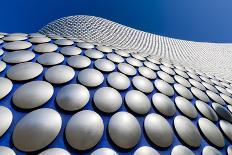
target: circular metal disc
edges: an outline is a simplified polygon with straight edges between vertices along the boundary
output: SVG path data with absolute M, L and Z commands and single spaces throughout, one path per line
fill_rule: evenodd
M 53 84 L 60 84 L 65 83 L 73 79 L 74 75 L 75 75 L 75 71 L 70 67 L 65 65 L 56 65 L 58 66 L 54 66 L 48 69 L 45 73 L 45 79 L 49 82 Z
M 64 86 L 58 93 L 56 97 L 56 101 L 60 108 L 61 108 L 68 111 L 74 111 L 78 110 L 82 108 L 88 103 L 90 96 L 89 92 L 87 88 L 79 84 L 71 84 Z
M 141 75 L 149 79 L 155 79 L 157 77 L 155 72 L 151 69 L 146 67 L 139 67 L 139 69 L 138 70 Z
M 228 122 L 232 123 L 232 115 L 226 108 L 221 105 L 217 103 L 212 103 L 212 106 L 214 110 L 215 110 L 219 117 L 220 117 L 225 120 L 230 121 Z
M 39 155 L 71 155 L 69 152 L 61 148 L 50 148 L 38 154 Z
M 30 38 L 29 40 L 31 43 L 38 44 L 43 43 L 47 43 L 51 41 L 51 39 L 47 37 L 32 37 L 34 38 Z
M 193 99 L 193 95 L 192 94 L 187 88 L 180 84 L 175 83 L 174 86 L 174 88 L 178 94 L 185 98 L 190 100 Z
M 118 66 L 118 70 L 123 73 L 129 76 L 132 76 L 136 74 L 137 72 L 137 71 L 132 65 L 125 63 L 119 63 Z
M 195 155 L 190 149 L 182 145 L 179 145 L 175 146 L 172 150 L 171 155 Z
M 222 130 L 226 136 L 227 136 L 230 141 L 232 141 L 232 124 L 224 120 L 220 120 L 219 124 Z
M 188 145 L 192 147 L 198 147 L 200 146 L 202 137 L 201 137 L 200 133 L 194 124 L 187 118 L 183 116 L 179 115 L 175 117 L 174 122 L 174 126 L 176 131 L 181 139 Z
M 193 86 L 203 91 L 204 91 L 207 89 L 203 86 L 205 85 L 203 85 L 199 82 L 195 80 L 191 79 L 189 79 L 189 81 L 191 84 Z
M 147 60 L 141 55 L 143 54 L 137 53 L 131 53 L 131 55 L 132 57 L 142 61 L 143 61 Z
M 55 40 L 54 43 L 60 46 L 69 46 L 74 44 L 74 42 L 70 40 L 64 39 L 57 39 L 59 40 Z
M 40 64 L 47 66 L 55 65 L 59 64 L 64 61 L 64 56 L 62 54 L 53 52 L 54 53 L 46 53 L 39 56 L 37 60 Z
M 192 104 L 191 102 L 184 98 L 182 97 L 178 96 L 175 98 L 175 102 L 179 110 L 186 116 L 194 119 L 195 118 L 196 118 L 198 113 L 197 112 L 195 108 Z
M 1 57 L 4 53 L 4 52 L 1 48 L 0 50 L 0 55 Z
M 202 155 L 222 155 L 222 153 L 215 148 L 211 146 L 205 146 L 202 152 Z
M 13 88 L 13 84 L 9 79 L 2 77 L 0 77 L 0 99 L 4 98 L 5 96 L 9 94 L 9 93 L 12 89 Z
M 230 155 L 232 155 L 232 145 L 231 145 L 229 146 L 228 146 L 227 150 L 227 154 Z
M 8 69 L 7 73 L 7 77 L 11 79 L 11 80 L 20 81 L 29 80 L 34 78 L 38 76 L 42 73 L 43 69 L 43 68 L 40 64 L 32 62 L 24 62 L 26 63 L 21 63 L 13 66 Z
M 157 79 L 157 81 L 156 79 L 154 83 L 155 85 L 155 86 L 158 90 L 159 91 L 164 94 L 169 96 L 173 96 L 174 94 L 174 90 L 171 85 L 170 85 L 166 82 L 162 80 Z
M 58 48 L 58 46 L 54 44 L 50 43 L 42 43 L 44 44 L 39 44 L 34 47 L 34 51 L 35 51 L 39 53 L 44 53 L 53 52 L 57 50 Z
M 0 146 L 0 154 L 5 155 L 16 155 L 16 154 L 11 148 L 4 146 Z
M 210 80 L 208 77 L 200 76 L 201 79 L 208 84 L 213 85 L 213 82 L 211 81 Z M 203 82 L 202 83 L 203 85 Z
M 83 68 L 84 68 L 88 67 L 91 63 L 91 61 L 88 57 L 80 55 L 75 55 L 77 56 L 72 56 L 68 59 L 67 60 L 68 65 L 72 66 L 73 67 L 78 69 Z
M 7 108 L 3 106 L 0 106 L 0 123 L 1 121 L 0 130 L 0 137 L 7 131 L 11 124 L 13 119 L 13 115 L 11 111 Z M 1 155 L 1 150 L 0 153 Z
M 155 64 L 151 62 L 147 61 L 144 61 L 144 66 L 145 66 L 155 71 L 158 71 L 159 69 L 159 67 Z
M 201 82 L 201 79 L 198 77 L 200 76 L 198 76 L 194 73 L 187 72 L 188 75 L 193 79 L 199 82 Z
M 94 102 L 96 107 L 100 110 L 106 113 L 111 113 L 116 111 L 121 107 L 122 103 L 122 98 L 119 92 L 113 88 L 109 87 L 100 87 L 95 93 L 93 99 Z
M 109 74 L 107 78 L 107 83 L 108 81 L 109 85 L 119 90 L 123 90 L 127 89 L 130 85 L 130 81 L 128 77 L 125 75 L 121 73 L 117 72 L 113 72 Z
M 109 47 L 104 46 L 100 45 L 99 45 L 95 47 L 97 48 L 95 49 L 97 49 L 105 53 L 111 53 L 112 51 L 113 50 Z
M 226 95 L 231 96 L 231 94 L 225 89 L 219 86 L 215 86 L 218 91 Z
M 108 125 L 108 129 L 109 135 L 112 141 L 118 146 L 122 148 L 127 149 L 134 147 L 139 141 L 141 136 L 141 129 L 139 123 L 135 117 L 131 114 L 127 112 L 117 112 L 111 117 Z
M 88 57 L 94 59 L 98 59 L 103 58 L 104 54 L 101 52 L 97 50 L 93 49 L 89 49 L 85 51 L 84 54 Z
M 206 92 L 209 97 L 214 101 L 222 105 L 225 105 L 225 103 L 223 99 L 218 95 L 215 93 L 211 91 L 207 90 Z
M 198 100 L 197 100 L 195 104 L 199 112 L 205 117 L 211 120 L 212 121 L 218 121 L 218 117 L 214 110 L 207 104 L 205 102 Z
M 170 68 L 163 65 L 160 65 L 160 69 L 167 73 L 171 75 L 175 75 L 176 73 Z
M 157 74 L 159 77 L 161 79 L 171 84 L 174 83 L 174 79 L 168 74 L 167 73 L 162 71 L 158 71 Z
M 22 41 L 27 39 L 27 37 L 25 36 L 19 35 L 15 34 L 17 35 L 11 34 L 9 35 L 2 38 L 2 39 L 7 42 L 18 41 Z
M 135 88 L 136 88 L 141 91 L 145 93 L 151 93 L 154 89 L 154 87 L 151 81 L 146 78 L 142 76 L 135 76 L 134 78 L 133 76 L 132 82 Z
M 80 83 L 88 87 L 94 87 L 98 86 L 103 83 L 104 78 L 103 74 L 99 71 L 95 69 L 85 69 L 81 71 L 80 71 L 78 75 L 78 79 Z
M 156 150 L 151 147 L 147 146 L 143 146 L 139 148 L 134 152 L 134 154 L 132 155 L 160 155 Z
M 170 98 L 163 94 L 159 93 L 155 93 L 152 97 L 152 100 L 153 104 L 158 111 L 164 115 L 169 116 L 173 116 L 176 112 L 175 104 L 173 102 Z
M 67 125 L 65 131 L 65 135 L 68 143 L 74 148 L 78 150 L 86 150 L 91 148 L 95 146 L 100 140 L 103 134 L 104 128 L 104 126 L 102 118 L 101 119 L 100 115 L 93 111 L 88 110 L 84 110 L 82 111 L 81 111 L 72 116 Z
M 13 41 L 15 42 L 11 42 L 4 45 L 4 48 L 7 50 L 11 50 L 9 51 L 16 50 L 22 50 L 30 48 L 32 45 L 30 42 L 24 41 Z
M 96 150 L 89 155 L 118 155 L 115 151 L 109 148 L 100 148 Z
M 175 72 L 179 75 L 187 79 L 188 78 L 189 78 L 188 74 L 185 73 L 185 72 L 178 69 L 174 69 Z
M 13 103 L 18 107 L 24 109 L 30 109 L 38 107 L 46 103 L 52 96 L 54 91 L 53 86 L 49 83 L 45 81 L 31 81 L 33 82 L 29 82 L 23 85 L 16 90 L 12 98 Z
M 130 57 L 130 55 L 128 51 L 122 50 L 116 50 L 115 53 L 123 57 Z
M 0 71 L 1 73 L 4 69 L 5 71 L 6 65 L 6 63 L 0 60 Z
M 13 135 L 12 137 L 14 146 L 18 149 L 25 152 L 30 152 L 39 150 L 45 147 L 51 143 L 56 137 L 61 129 L 62 121 L 60 114 L 56 111 L 52 109 L 47 108 L 43 108 L 41 109 L 35 110 L 27 114 L 19 121 L 14 129 Z
M 129 108 L 134 112 L 138 114 L 144 114 L 148 113 L 151 107 L 151 104 L 149 98 L 143 93 L 137 90 L 131 90 L 127 92 L 125 98 L 126 103 Z
M 62 53 L 64 55 L 68 56 L 72 56 L 77 55 L 82 53 L 80 52 L 82 52 L 80 48 L 72 46 L 65 46 L 67 47 L 63 47 L 60 49 L 60 53 Z
M 191 86 L 191 84 L 184 78 L 180 76 L 176 75 L 175 74 L 174 78 L 176 81 L 177 82 L 182 85 L 188 88 L 192 87 Z
M 205 82 L 202 82 L 203 85 L 209 90 L 210 90 L 215 93 L 218 93 L 217 89 L 213 86 Z
M 225 145 L 224 138 L 222 134 L 215 124 L 213 123 L 209 120 L 205 118 L 201 118 L 198 120 L 198 124 L 200 129 L 204 135 L 210 142 L 218 147 L 223 147 Z
M 232 98 L 222 93 L 220 93 L 220 97 L 224 99 L 223 100 L 227 102 L 228 104 L 232 105 Z
M 160 115 L 153 113 L 148 115 L 147 115 L 144 121 L 144 127 L 147 135 L 152 142 L 156 145 L 160 147 L 168 147 L 172 144 L 174 136 L 173 130 L 172 129 L 168 122 L 165 118 Z
M 192 93 L 193 93 L 195 97 L 205 102 L 209 102 L 210 101 L 208 97 L 204 92 L 197 88 L 193 87 L 190 88 Z
M 131 58 L 126 58 L 127 63 L 128 63 L 135 67 L 139 67 L 143 66 L 143 63 L 141 61 L 134 58 L 129 57 Z
M 27 50 L 20 50 L 22 51 L 17 51 L 8 53 L 4 55 L 3 60 L 8 63 L 19 63 L 26 62 L 32 60 L 35 56 L 36 55 L 32 52 Z
M 94 48 L 94 45 L 89 43 L 84 42 L 81 42 L 77 43 L 77 46 L 81 48 L 87 49 L 91 49 Z
M 227 109 L 232 113 L 232 106 L 231 105 L 227 105 Z
M 112 53 L 106 55 L 107 59 L 111 60 L 111 61 L 116 63 L 120 63 L 124 62 L 124 58 L 123 58 L 120 56 L 116 54 Z
M 95 61 L 94 64 L 96 68 L 102 71 L 107 72 L 112 72 L 115 68 L 115 67 L 114 63 L 106 59 L 99 59 Z

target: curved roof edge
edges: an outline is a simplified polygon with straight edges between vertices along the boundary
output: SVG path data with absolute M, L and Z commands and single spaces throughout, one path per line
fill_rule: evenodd
M 160 58 L 170 61 L 174 61 L 186 66 L 190 66 L 203 71 L 207 73 L 211 73 L 220 77 L 223 77 L 228 79 L 232 79 L 232 44 L 222 43 L 213 43 L 201 42 L 189 41 L 171 38 L 153 34 L 134 29 L 99 17 L 91 16 L 80 15 L 78 16 L 71 16 L 58 19 L 50 23 L 42 28 L 39 32 L 43 34 L 51 34 L 58 35 L 71 38 L 77 38 L 87 42 L 91 42 L 95 44 L 101 44 L 112 47 L 118 49 L 128 50 L 133 52 L 137 52 L 149 55 L 153 55 Z

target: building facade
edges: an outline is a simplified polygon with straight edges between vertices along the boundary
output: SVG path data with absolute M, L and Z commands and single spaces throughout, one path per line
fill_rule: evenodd
M 0 154 L 9 155 L 19 154 L 62 155 L 76 154 L 107 155 L 127 154 L 142 155 L 180 155 L 201 154 L 205 155 L 222 154 L 232 154 L 232 66 L 232 44 L 194 42 L 165 37 L 144 32 L 104 19 L 92 16 L 71 16 L 56 20 L 43 27 L 38 33 L 27 34 L 23 33 L 0 34 L 0 148 Z

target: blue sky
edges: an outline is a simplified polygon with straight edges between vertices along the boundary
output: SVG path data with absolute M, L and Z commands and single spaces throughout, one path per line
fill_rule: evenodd
M 91 15 L 103 17 L 125 25 L 145 31 L 161 35 L 182 39 L 198 41 L 219 42 L 232 42 L 232 0 L 113 0 L 45 0 L 1 0 L 1 14 L 0 31 L 5 32 L 35 32 L 48 22 L 65 16 L 85 14 L 86 15 Z

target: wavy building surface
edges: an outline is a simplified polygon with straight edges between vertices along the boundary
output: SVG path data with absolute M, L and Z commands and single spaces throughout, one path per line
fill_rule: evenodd
M 83 40 L 97 44 L 101 44 L 112 47 L 116 49 L 121 49 L 128 50 L 134 53 L 138 52 L 147 55 L 158 57 L 164 59 L 168 61 L 172 61 L 185 66 L 190 67 L 201 70 L 207 73 L 230 79 L 232 79 L 232 68 L 231 64 L 232 56 L 232 44 L 218 43 L 209 43 L 188 41 L 175 39 L 152 34 L 137 30 L 105 19 L 92 16 L 71 16 L 56 20 L 50 23 L 40 30 L 41 33 L 46 34 L 55 34 L 63 36 L 79 38 Z
M 0 33 L 0 148 L 0 154 L 9 155 L 21 154 L 60 155 L 80 154 L 87 155 L 122 155 L 126 154 L 141 155 L 187 155 L 196 154 L 209 155 L 232 154 L 232 74 L 231 70 L 232 54 L 232 44 L 208 43 L 180 40 L 152 34 L 130 28 L 105 19 L 91 16 L 70 16 L 53 21 L 44 27 L 37 33 L 28 34 L 22 33 L 9 34 L 5 33 Z

